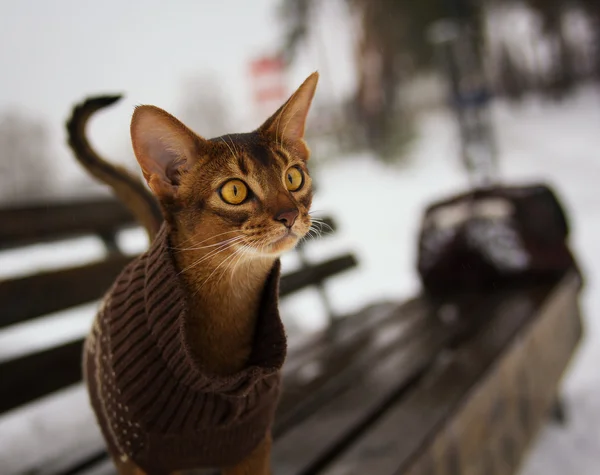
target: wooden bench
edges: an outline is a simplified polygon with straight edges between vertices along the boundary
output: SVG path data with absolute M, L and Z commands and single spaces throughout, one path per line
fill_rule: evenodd
M 39 272 L 29 275 L 0 280 L 0 331 L 43 318 L 47 315 L 100 299 L 122 268 L 135 256 L 123 254 L 117 242 L 117 234 L 125 228 L 135 226 L 134 217 L 119 203 L 111 198 L 77 203 L 59 203 L 48 205 L 30 205 L 0 210 L 0 222 L 5 223 L 0 229 L 0 249 L 5 251 L 22 249 L 27 245 L 52 242 L 80 236 L 96 236 L 103 241 L 106 256 L 96 262 Z M 0 379 L 3 390 L 0 394 L 0 415 L 81 381 L 81 364 L 82 338 L 13 358 L 0 360 Z M 301 264 L 297 270 L 283 276 L 280 285 L 280 293 L 282 297 L 314 285 L 324 299 L 323 283 L 329 278 L 356 266 L 357 262 L 353 255 L 347 253 L 318 263 L 312 263 L 304 256 L 304 243 L 296 250 Z M 329 218 L 324 218 L 325 233 L 335 230 L 335 223 Z M 102 447 L 98 446 L 91 459 L 104 459 Z M 37 474 L 41 468 L 24 466 L 23 470 Z M 81 467 L 90 464 L 82 455 Z M 71 467 L 69 473 L 76 473 L 76 467 Z M 324 308 L 329 308 L 328 302 L 323 301 Z
M 303 339 L 292 345 L 284 370 L 284 390 L 274 426 L 273 462 L 275 475 L 344 474 L 458 475 L 507 474 L 515 472 L 528 444 L 545 421 L 558 392 L 559 382 L 581 335 L 578 301 L 580 282 L 576 272 L 569 272 L 561 279 L 527 287 L 498 290 L 484 295 L 464 294 L 436 302 L 420 296 L 403 303 L 378 303 L 337 321 L 333 327 Z M 0 362 L 0 414 L 78 381 L 81 341 L 76 341 L 9 361 Z M 126 259 L 109 246 L 112 254 L 104 261 L 75 270 L 57 271 L 0 283 L 1 326 L 37 317 L 58 307 L 59 285 L 47 291 L 55 273 L 70 272 L 72 281 L 63 276 L 62 284 L 82 282 L 96 289 L 88 295 L 91 299 L 100 297 L 106 282 L 82 277 L 90 266 L 108 266 L 112 259 Z M 3 471 L 0 457 L 0 473 L 71 474 L 114 474 L 90 412 L 89 437 L 71 433 L 70 449 L 43 463 L 23 461 L 21 471 Z M 331 277 L 357 263 L 350 254 L 320 264 L 307 266 L 282 277 L 282 297 Z M 27 295 L 38 295 L 35 306 Z M 13 309 L 5 319 L 4 308 Z M 66 308 L 66 297 L 59 302 Z M 110 264 L 116 274 L 118 265 Z

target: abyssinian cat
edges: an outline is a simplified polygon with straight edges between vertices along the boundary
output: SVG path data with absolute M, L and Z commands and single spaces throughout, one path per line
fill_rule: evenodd
M 168 113 L 154 106 L 137 106 L 131 120 L 131 135 L 134 152 L 150 189 L 160 205 L 165 222 L 161 225 L 153 201 L 134 177 L 100 159 L 87 144 L 83 130 L 90 113 L 106 104 L 77 109 L 68 125 L 71 146 L 81 162 L 92 174 L 108 183 L 138 217 L 153 239 L 149 250 L 127 266 L 106 295 L 84 349 L 84 372 L 92 405 L 119 474 L 168 474 L 195 468 L 219 468 L 223 474 L 267 475 L 270 471 L 270 428 L 279 392 L 279 370 L 285 357 L 285 336 L 277 310 L 278 256 L 295 245 L 310 230 L 311 180 L 307 167 L 310 152 L 304 140 L 305 124 L 319 77 L 314 72 L 276 113 L 254 132 L 204 139 Z

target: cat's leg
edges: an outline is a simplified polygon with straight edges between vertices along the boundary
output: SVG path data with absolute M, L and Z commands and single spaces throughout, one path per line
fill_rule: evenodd
M 222 475 L 271 475 L 270 459 L 272 440 L 270 433 L 251 454 L 247 458 L 237 465 L 222 470 Z

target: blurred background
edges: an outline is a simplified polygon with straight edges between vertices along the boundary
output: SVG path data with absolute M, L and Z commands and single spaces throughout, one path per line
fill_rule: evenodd
M 308 138 L 313 154 L 310 164 L 317 188 L 313 209 L 336 218 L 339 232 L 309 250 L 315 260 L 341 248 L 354 252 L 360 267 L 337 278 L 325 288 L 336 314 L 348 313 L 382 299 L 400 300 L 420 291 L 415 267 L 417 234 L 424 206 L 433 200 L 479 182 L 518 183 L 543 180 L 554 185 L 567 206 L 573 228 L 572 243 L 588 279 L 583 305 L 587 337 L 567 378 L 565 392 L 572 410 L 567 428 L 547 427 L 523 467 L 522 475 L 600 474 L 600 324 L 593 318 L 600 313 L 600 192 L 600 2 L 593 0 L 289 0 L 156 1 L 0 0 L 0 208 L 107 197 L 110 191 L 89 177 L 75 161 L 67 145 L 64 125 L 73 105 L 89 95 L 123 93 L 123 100 L 95 117 L 88 132 L 95 147 L 107 158 L 137 173 L 128 132 L 133 106 L 144 103 L 163 107 L 205 137 L 255 129 L 315 69 L 322 77 L 309 120 Z M 81 337 L 88 329 L 97 305 L 91 304 L 0 332 L 0 360 Z M 91 262 L 105 255 L 100 239 L 90 237 L 0 252 L 0 280 L 75 263 Z M 10 413 L 0 418 L 0 473 L 11 473 L 8 457 L 19 453 L 20 441 L 50 433 L 52 423 L 33 411 Z M 282 307 L 290 328 L 310 333 L 327 325 L 326 312 L 311 291 L 287 298 Z M 148 245 L 140 228 L 120 233 L 119 242 L 133 255 Z M 64 393 L 56 408 L 73 407 L 73 428 L 78 423 L 77 408 L 86 405 L 80 386 Z M 291 270 L 297 263 L 290 257 L 283 262 Z

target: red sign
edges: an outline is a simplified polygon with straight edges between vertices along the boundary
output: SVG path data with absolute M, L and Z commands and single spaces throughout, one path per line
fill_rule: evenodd
M 250 62 L 250 72 L 252 84 L 252 92 L 254 101 L 257 106 L 261 108 L 271 108 L 277 104 L 277 107 L 287 99 L 287 89 L 285 83 L 285 63 L 280 56 L 264 56 L 256 59 Z

